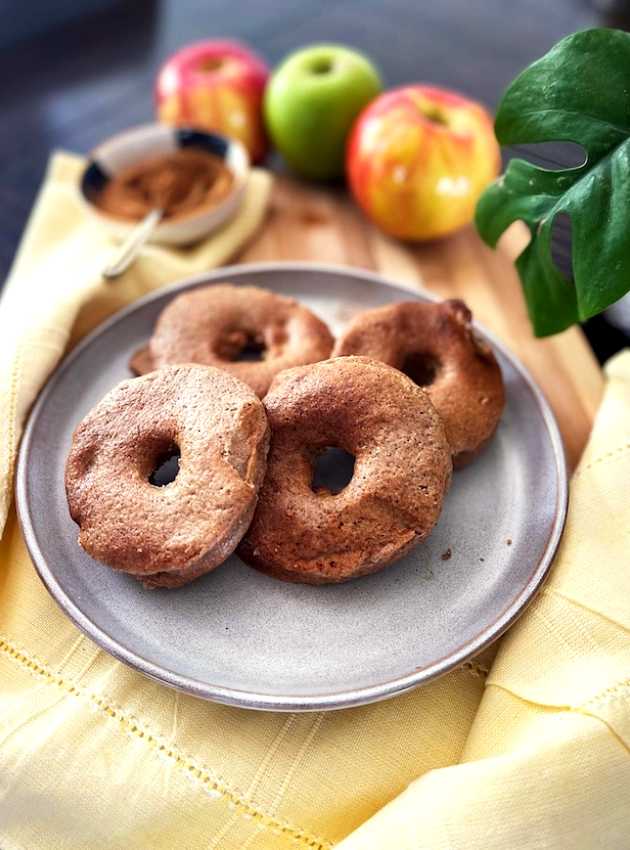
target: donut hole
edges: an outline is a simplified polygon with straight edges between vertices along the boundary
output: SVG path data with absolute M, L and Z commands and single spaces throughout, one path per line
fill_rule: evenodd
M 316 493 L 327 493 L 335 496 L 345 489 L 353 478 L 355 465 L 355 456 L 340 447 L 328 446 L 318 451 L 312 464 L 313 468 L 311 483 L 311 489 Z
M 262 340 L 253 337 L 249 337 L 243 347 L 234 358 L 234 362 L 260 362 L 265 358 L 266 346 Z
M 159 452 L 155 459 L 153 466 L 153 470 L 150 474 L 148 479 L 150 484 L 157 487 L 163 487 L 174 482 L 179 473 L 181 452 L 179 448 L 176 444 L 172 444 Z
M 437 377 L 441 367 L 440 361 L 432 355 L 426 352 L 412 352 L 405 357 L 400 370 L 419 386 L 423 387 L 428 386 L 434 383 Z
M 265 359 L 267 347 L 261 334 L 251 331 L 239 330 L 228 331 L 219 342 L 216 351 L 220 358 L 229 362 L 260 362 Z

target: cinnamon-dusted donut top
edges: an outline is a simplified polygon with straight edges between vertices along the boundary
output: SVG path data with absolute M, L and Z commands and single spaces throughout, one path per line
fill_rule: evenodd
M 308 309 L 296 301 L 256 287 L 215 284 L 188 291 L 174 298 L 161 313 L 149 345 L 149 357 L 136 355 L 131 364 L 135 371 L 144 371 L 149 365 L 157 369 L 168 364 L 191 362 L 215 366 L 229 372 L 251 386 L 259 397 L 263 397 L 275 375 L 284 369 L 325 359 L 332 349 L 333 339 L 326 325 Z
M 361 357 L 346 357 L 288 370 L 277 377 L 264 401 L 272 432 L 267 472 L 252 524 L 238 551 L 251 564 L 283 579 L 310 583 L 337 582 L 377 570 L 404 554 L 413 544 L 426 537 L 438 519 L 451 473 L 451 458 L 442 423 L 427 395 L 402 373 L 382 363 Z M 338 494 L 313 489 L 313 469 L 319 453 L 332 446 L 344 449 L 355 457 L 354 474 L 349 484 Z
M 232 552 L 249 524 L 264 471 L 269 434 L 263 406 L 250 388 L 222 370 L 193 365 L 164 368 L 140 378 L 125 381 L 110 391 L 76 428 L 66 466 L 66 489 L 71 516 L 80 528 L 79 543 L 94 558 L 142 579 L 149 586 L 178 586 L 218 565 Z M 161 459 L 179 449 L 179 471 L 174 481 L 160 488 L 148 480 Z
M 359 313 L 336 342 L 334 356 L 361 355 L 375 358 L 407 373 L 427 392 L 443 420 L 456 465 L 461 465 L 471 459 L 493 435 L 505 403 L 504 387 L 500 368 L 490 346 L 473 331 L 471 312 L 461 300 L 450 300 L 439 303 L 402 302 Z

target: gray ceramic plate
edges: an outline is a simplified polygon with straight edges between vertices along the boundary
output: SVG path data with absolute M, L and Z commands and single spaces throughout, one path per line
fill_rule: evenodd
M 398 563 L 380 573 L 338 586 L 311 587 L 285 583 L 248 568 L 235 556 L 212 573 L 177 591 L 147 591 L 136 581 L 95 562 L 77 546 L 77 529 L 68 515 L 63 482 L 64 465 L 74 427 L 111 387 L 128 376 L 129 355 L 148 339 L 159 312 L 176 292 L 220 280 L 260 286 L 302 300 L 338 332 L 356 311 L 418 296 L 366 272 L 305 264 L 265 264 L 224 269 L 153 294 L 116 315 L 85 340 L 55 372 L 33 410 L 20 451 L 17 486 L 18 510 L 31 556 L 49 591 L 74 622 L 109 653 L 157 680 L 201 697 L 250 708 L 284 710 L 330 709 L 370 702 L 413 688 L 462 663 L 500 635 L 523 610 L 543 582 L 562 532 L 566 509 L 567 485 L 563 448 L 555 421 L 542 395 L 519 363 L 493 339 L 506 382 L 508 403 L 494 441 L 474 464 L 456 473 L 440 520 L 431 538 Z M 450 548 L 450 560 L 440 557 Z

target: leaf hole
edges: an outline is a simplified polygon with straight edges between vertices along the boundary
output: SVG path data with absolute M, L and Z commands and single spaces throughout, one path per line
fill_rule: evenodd
M 571 221 L 570 216 L 566 213 L 561 212 L 556 215 L 553 222 L 551 232 L 551 257 L 553 262 L 557 269 L 561 272 L 568 282 L 573 283 L 572 252 L 572 238 Z
M 578 143 L 561 141 L 531 143 L 512 147 L 511 152 L 535 165 L 545 169 L 554 171 L 580 167 L 586 164 L 588 156 L 584 147 Z

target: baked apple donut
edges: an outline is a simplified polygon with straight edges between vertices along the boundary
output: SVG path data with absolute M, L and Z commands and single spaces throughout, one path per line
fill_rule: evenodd
M 494 434 L 505 403 L 504 387 L 500 368 L 490 346 L 476 335 L 472 327 L 472 313 L 461 300 L 448 300 L 440 303 L 404 302 L 385 306 L 361 313 L 350 324 L 335 344 L 334 355 L 362 355 L 380 360 L 406 373 L 428 393 L 444 424 L 455 466 L 461 466 L 472 460 Z
M 149 345 L 150 358 L 148 363 L 142 350 L 135 355 L 130 365 L 135 372 L 145 372 L 147 367 L 158 368 L 170 364 L 191 362 L 215 366 L 231 373 L 252 387 L 259 397 L 264 397 L 274 376 L 283 369 L 325 359 L 330 355 L 333 339 L 327 326 L 309 310 L 298 302 L 255 287 L 218 284 L 187 291 L 176 297 L 161 313 Z
M 79 543 L 91 557 L 140 579 L 146 587 L 178 587 L 215 568 L 231 554 L 250 523 L 265 468 L 269 431 L 263 405 L 250 388 L 224 371 L 195 365 L 164 368 L 140 378 L 124 381 L 109 392 L 76 428 L 66 465 L 65 480 L 70 514 L 80 528 Z M 178 449 L 180 454 L 179 471 L 172 483 L 157 487 L 148 480 L 161 461 Z
M 237 551 L 244 560 L 262 571 L 290 581 L 317 584 L 339 582 L 379 570 L 402 555 L 428 535 L 438 519 L 451 474 L 451 457 L 443 426 L 428 396 L 402 373 L 382 363 L 360 356 L 334 359 L 285 371 L 276 378 L 264 401 L 272 432 L 267 471 L 251 526 Z M 313 489 L 314 466 L 319 455 L 328 447 L 339 447 L 355 457 L 354 474 L 345 488 L 334 494 L 325 489 Z

